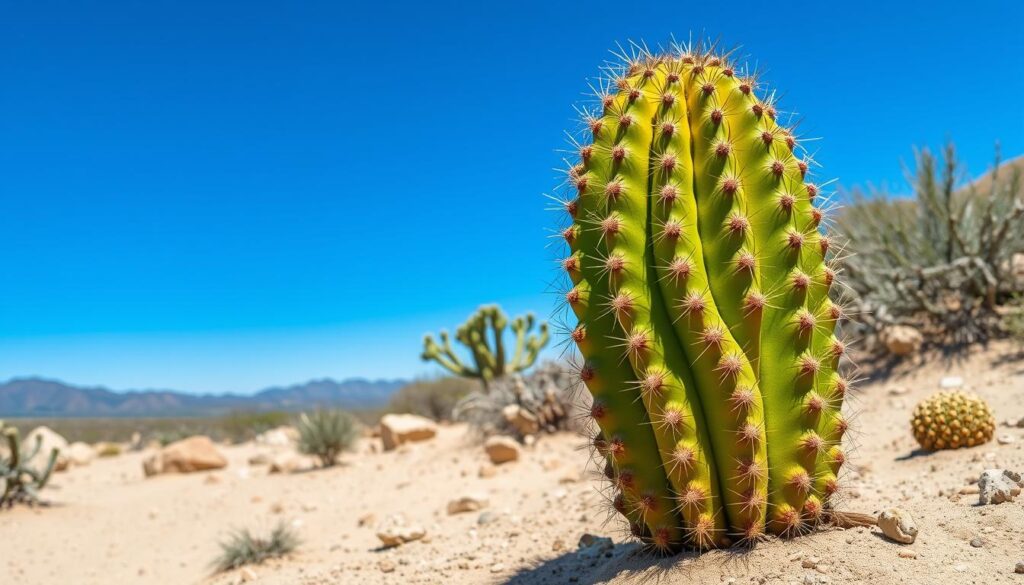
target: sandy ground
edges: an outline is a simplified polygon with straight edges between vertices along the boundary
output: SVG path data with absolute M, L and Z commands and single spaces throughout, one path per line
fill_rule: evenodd
M 387 453 L 372 452 L 369 439 L 337 469 L 289 475 L 268 475 L 266 467 L 248 466 L 247 459 L 262 448 L 250 444 L 223 448 L 231 465 L 217 472 L 143 478 L 140 452 L 107 459 L 58 475 L 46 493 L 55 505 L 44 509 L 19 508 L 0 514 L 0 578 L 0 582 L 55 584 L 300 583 L 513 583 L 522 585 L 548 583 L 944 583 L 1024 583 L 1024 574 L 1014 574 L 1014 563 L 1024 559 L 1024 502 L 979 507 L 976 495 L 953 496 L 984 469 L 994 467 L 1024 470 L 1024 429 L 999 427 L 996 435 L 1012 435 L 1016 442 L 927 455 L 917 452 L 906 421 L 915 402 L 936 390 L 942 376 L 963 376 L 967 386 L 989 400 L 999 421 L 1024 416 L 1024 362 L 1001 345 L 951 366 L 934 361 L 863 384 L 859 390 L 859 444 L 846 485 L 845 510 L 873 513 L 894 504 L 911 512 L 922 531 L 914 545 L 897 545 L 870 529 L 832 530 L 789 541 L 768 541 L 745 553 L 724 551 L 659 559 L 643 553 L 607 520 L 603 501 L 585 468 L 587 456 L 578 437 L 565 435 L 542 438 L 517 462 L 500 466 L 493 477 L 478 477 L 487 457 L 460 426 L 444 427 L 437 438 Z M 269 529 L 281 519 L 294 525 L 304 542 L 294 555 L 243 571 L 210 574 L 219 541 L 233 528 Z M 427 538 L 392 549 L 380 549 L 374 526 L 394 513 L 426 528 Z M 462 494 L 486 494 L 491 504 L 481 512 L 447 515 L 446 502 Z M 596 558 L 577 552 L 577 542 L 584 533 L 614 537 L 616 546 Z

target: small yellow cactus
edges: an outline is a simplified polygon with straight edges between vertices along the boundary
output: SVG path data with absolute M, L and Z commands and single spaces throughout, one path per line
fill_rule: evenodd
M 995 420 L 990 408 L 980 397 L 972 393 L 957 390 L 939 392 L 918 404 L 914 411 L 912 421 L 913 434 L 922 448 L 929 451 L 981 445 L 991 440 L 994 432 Z

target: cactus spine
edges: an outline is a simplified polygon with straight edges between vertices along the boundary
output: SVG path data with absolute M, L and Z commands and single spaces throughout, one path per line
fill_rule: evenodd
M 842 312 L 831 301 L 830 241 L 819 229 L 823 213 L 812 204 L 819 189 L 805 180 L 809 161 L 797 158 L 795 135 L 777 122 L 773 105 L 756 97 L 753 79 L 738 75 L 723 55 L 680 50 L 657 56 L 644 51 L 626 64 L 601 98 L 601 110 L 585 120 L 593 140 L 579 147 L 579 160 L 568 171 L 570 195 L 563 201 L 571 221 L 562 233 L 570 250 L 561 264 L 572 284 L 565 298 L 580 323 L 571 333 L 583 359 L 579 375 L 593 396 L 592 416 L 599 429 L 593 439 L 615 489 L 614 503 L 640 537 L 658 549 L 707 548 L 754 541 L 766 532 L 792 536 L 819 523 L 837 486 L 836 475 L 845 458 L 841 446 L 846 424 L 840 412 L 847 383 L 837 371 L 845 347 L 833 334 Z
M 472 356 L 473 366 L 463 362 L 453 349 L 447 331 L 441 331 L 439 345 L 430 334 L 424 338 L 424 350 L 420 359 L 434 361 L 457 376 L 479 379 L 486 389 L 490 382 L 501 377 L 526 370 L 534 364 L 540 352 L 550 339 L 547 323 L 540 322 L 537 335 L 529 333 L 535 324 L 535 316 L 531 313 L 515 318 L 510 326 L 515 338 L 515 348 L 511 358 L 506 357 L 504 334 L 509 325 L 507 317 L 498 305 L 481 306 L 456 332 L 456 340 L 468 348 Z

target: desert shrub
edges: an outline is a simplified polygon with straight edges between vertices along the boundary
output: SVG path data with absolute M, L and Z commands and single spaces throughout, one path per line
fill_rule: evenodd
M 98 457 L 112 457 L 120 455 L 123 451 L 122 445 L 118 443 L 108 442 L 102 442 L 95 445 L 96 452 Z
M 458 401 L 471 392 L 481 389 L 480 383 L 467 378 L 447 377 L 441 378 L 416 380 L 400 388 L 392 397 L 386 409 L 390 412 L 416 414 L 440 421 L 451 420 L 453 409 Z
M 1024 250 L 1024 193 L 1021 186 L 1021 163 L 1002 165 L 997 151 L 995 168 L 981 180 L 957 190 L 961 170 L 952 144 L 946 146 L 941 162 L 926 149 L 917 153 L 916 168 L 910 177 L 915 197 L 907 199 L 854 194 L 852 204 L 837 217 L 838 232 L 846 250 L 853 252 L 839 258 L 854 305 L 870 335 L 892 323 L 920 327 L 931 343 L 955 346 L 986 340 L 1006 332 L 1000 309 L 1023 287 L 1014 271 Z
M 298 448 L 301 452 L 316 456 L 324 467 L 329 467 L 335 464 L 338 456 L 353 445 L 359 434 L 358 423 L 354 417 L 345 411 L 336 409 L 317 409 L 311 414 L 304 413 L 300 415 L 297 427 L 299 434 Z
M 301 541 L 293 530 L 283 523 L 279 523 L 266 537 L 255 537 L 248 529 L 240 529 L 232 532 L 228 539 L 220 544 L 222 550 L 221 554 L 215 561 L 216 571 L 226 571 L 252 564 L 258 564 L 270 559 L 283 556 L 295 550 Z
M 578 376 L 564 365 L 548 362 L 540 366 L 531 374 L 506 376 L 492 383 L 487 391 L 477 390 L 468 394 L 458 402 L 453 411 L 453 419 L 469 423 L 480 435 L 505 434 L 515 436 L 522 439 L 525 435 L 571 429 L 589 407 L 579 402 L 585 393 L 576 392 Z

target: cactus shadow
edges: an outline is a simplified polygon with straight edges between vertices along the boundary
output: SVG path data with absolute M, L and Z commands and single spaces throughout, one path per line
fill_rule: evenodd
M 709 561 L 719 563 L 723 569 L 734 563 L 745 563 L 749 549 L 734 549 L 702 553 L 687 551 L 668 556 L 654 554 L 638 543 L 616 544 L 611 553 L 596 563 L 580 558 L 577 551 L 570 551 L 551 559 L 544 560 L 522 569 L 502 582 L 509 585 L 561 585 L 567 583 L 576 583 L 582 585 L 596 585 L 613 581 L 639 585 L 659 585 L 679 582 L 682 572 L 700 567 L 695 561 L 708 561 L 710 555 L 721 555 L 718 559 Z
M 894 460 L 898 462 L 908 461 L 914 459 L 921 457 L 928 456 L 933 454 L 933 452 L 925 450 L 921 448 L 916 448 L 911 451 L 905 454 L 896 457 Z

